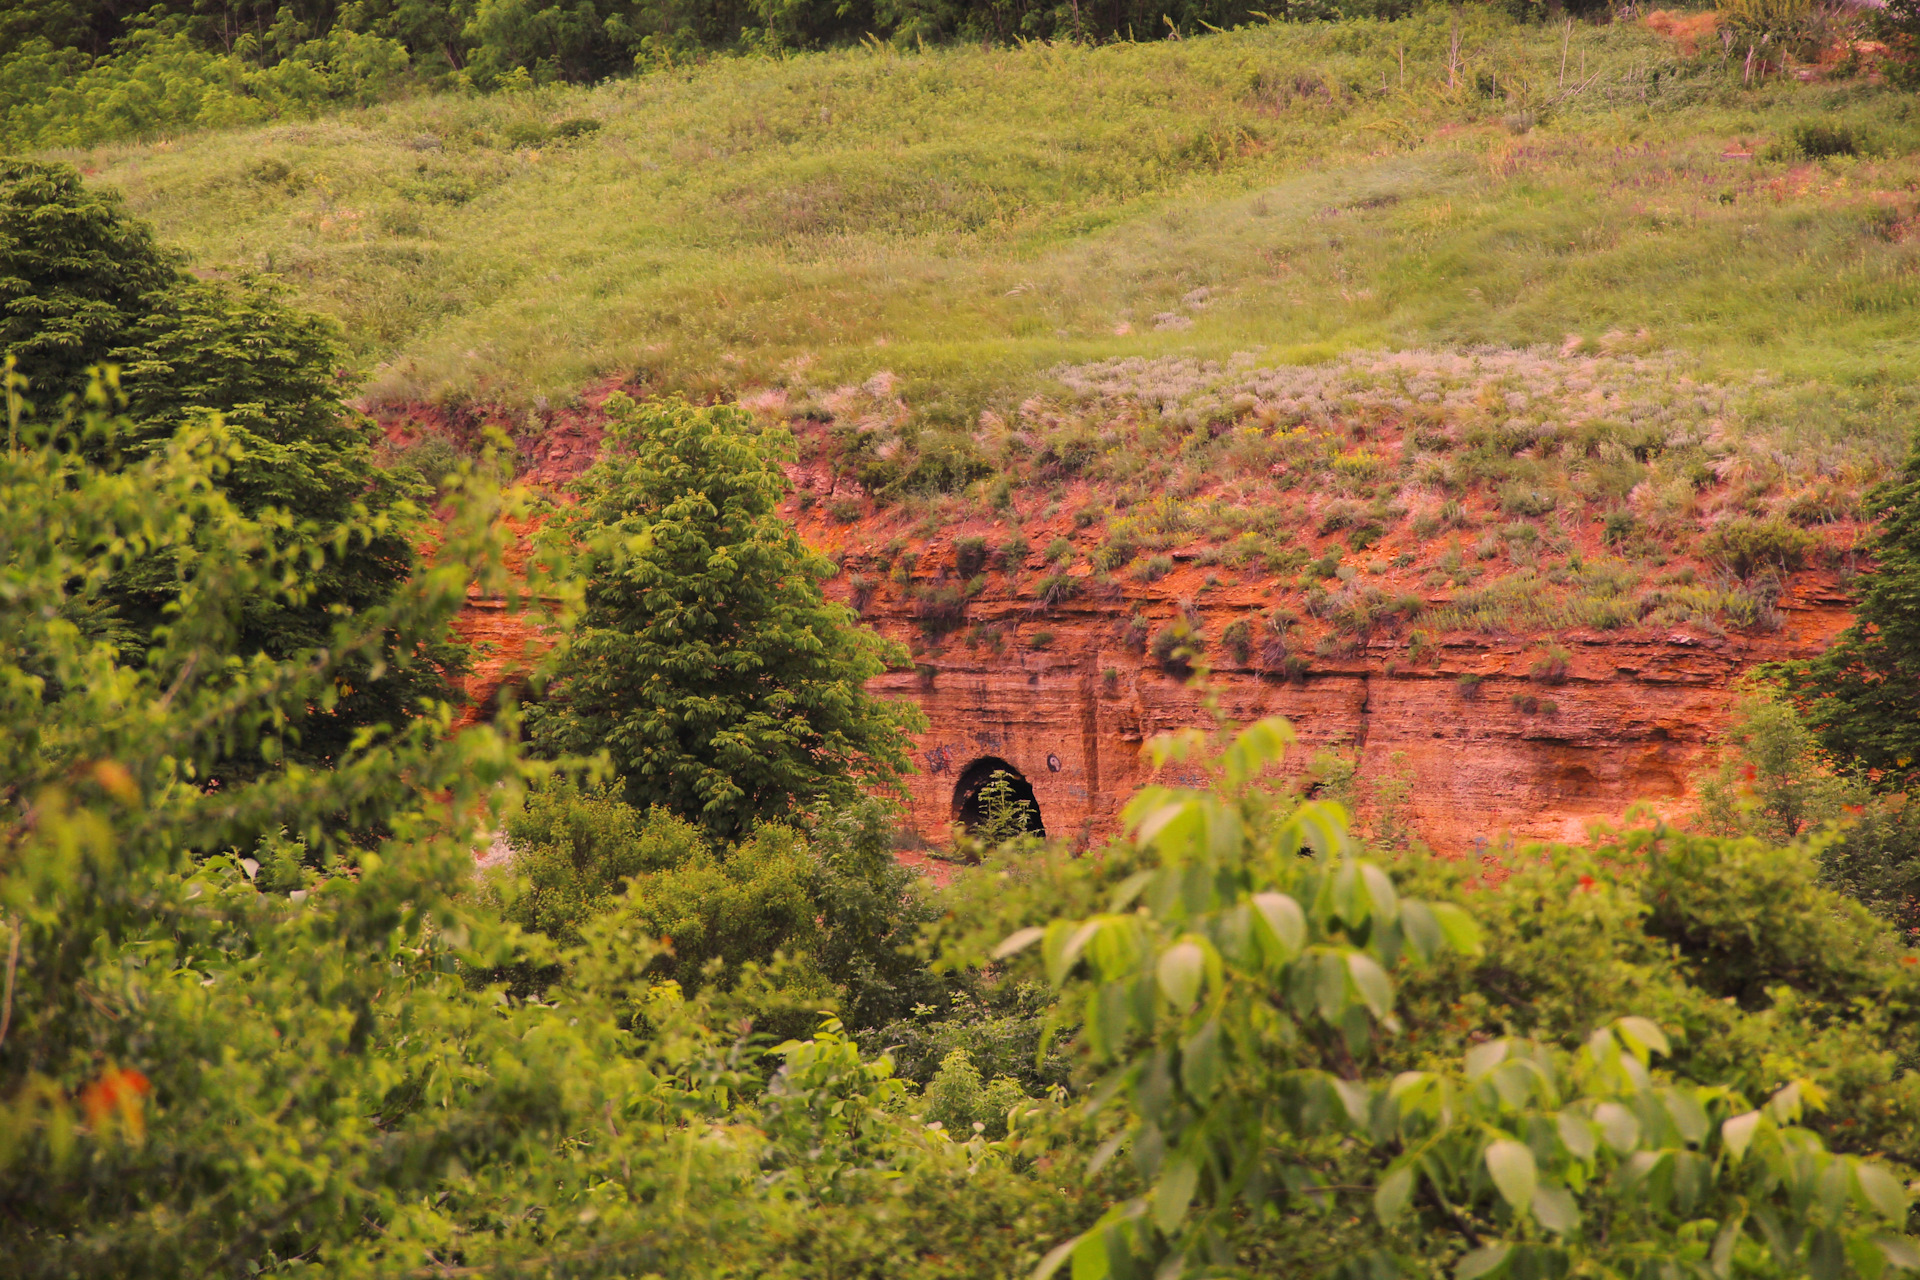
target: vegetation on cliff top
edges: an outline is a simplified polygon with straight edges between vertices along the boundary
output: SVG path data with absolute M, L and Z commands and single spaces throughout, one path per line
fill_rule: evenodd
M 1438 611 L 1427 629 L 1659 625 L 1750 628 L 1776 619 L 1767 573 L 1793 562 L 1847 569 L 1862 480 L 1901 457 L 1914 389 L 1915 119 L 1902 92 L 1861 75 L 1801 83 L 1769 63 L 1756 75 L 1716 40 L 1693 52 L 1637 23 L 1550 29 L 1470 6 L 1384 22 L 1279 24 L 1168 43 L 846 51 L 788 59 L 726 60 L 597 85 L 387 102 L 310 121 L 63 153 L 127 196 L 207 273 L 271 272 L 344 322 L 372 405 L 435 404 L 441 421 L 497 421 L 530 440 L 597 381 L 744 402 L 792 421 L 806 458 L 834 478 L 809 531 L 837 547 L 836 523 L 862 521 L 849 569 L 878 580 L 899 566 L 878 545 L 898 537 L 931 569 L 950 558 L 942 532 L 1038 546 L 1066 535 L 1077 562 L 985 588 L 1058 601 L 1171 552 L 1225 580 L 1264 581 L 1325 648 L 1410 621 L 1392 602 L 1419 593 Z M 1758 559 L 1705 538 L 1710 525 L 1761 525 Z M 1780 521 L 1820 533 L 1805 546 Z

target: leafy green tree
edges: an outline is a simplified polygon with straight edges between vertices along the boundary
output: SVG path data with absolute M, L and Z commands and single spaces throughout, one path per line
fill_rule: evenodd
M 283 305 L 269 289 L 204 283 L 181 271 L 147 226 L 129 217 L 117 194 L 88 188 L 68 166 L 0 161 L 0 354 L 8 355 L 45 421 L 82 396 L 92 368 L 117 367 L 130 423 L 107 439 L 69 438 L 102 465 L 128 465 L 163 454 L 178 435 L 220 421 L 228 443 L 215 480 L 242 514 L 286 527 L 285 539 L 339 540 L 336 554 L 309 565 L 287 564 L 300 589 L 262 595 L 245 610 L 233 652 L 284 658 L 325 644 L 338 613 L 365 612 L 386 600 L 416 567 L 410 540 L 422 516 L 419 486 L 377 465 L 374 425 L 342 403 L 341 348 L 329 323 Z M 341 680 L 340 696 L 325 710 L 292 712 L 301 729 L 286 745 L 297 757 L 313 761 L 335 758 L 363 726 L 401 724 L 430 699 L 451 699 L 463 652 L 444 634 L 390 645 Z M 137 653 L 176 599 L 176 570 L 158 553 L 123 565 L 106 597 L 122 644 Z
M 1874 567 L 1861 577 L 1861 594 L 1853 624 L 1818 658 L 1777 667 L 1821 743 L 1841 770 L 1866 776 L 1889 790 L 1901 789 L 1920 767 L 1920 447 L 1916 447 L 1897 476 L 1873 491 L 1868 501 L 1881 520 L 1869 546 Z
M 540 932 L 565 945 L 579 942 L 582 925 L 613 906 L 634 876 L 678 868 L 709 855 L 704 833 L 686 820 L 659 809 L 643 812 L 626 804 L 611 787 L 558 776 L 529 792 L 523 810 L 510 816 L 505 826 L 513 856 L 507 873 L 522 884 L 503 909 L 506 918 L 525 929 Z
M 728 407 L 697 408 L 679 400 L 642 406 L 618 394 L 607 401 L 609 426 L 603 458 L 576 483 L 577 504 L 562 510 L 551 527 L 581 550 L 585 611 L 556 654 L 552 692 L 528 716 L 536 746 L 552 756 L 606 751 L 634 807 L 661 806 L 698 822 L 721 841 L 737 840 L 758 823 L 789 818 L 823 805 L 851 803 L 865 788 L 891 786 L 908 766 L 908 732 L 924 723 L 916 708 L 866 693 L 865 681 L 907 658 L 901 647 L 860 626 L 849 609 L 825 600 L 820 586 L 833 567 L 806 547 L 776 508 L 789 487 L 781 465 L 791 446 L 785 431 L 761 431 L 746 412 Z
M 646 972 L 655 981 L 674 981 L 685 994 L 743 989 L 729 1007 L 793 1034 L 804 1033 L 822 1006 L 837 1006 L 857 1029 L 874 1027 L 926 1002 L 945 1002 L 950 983 L 932 971 L 916 947 L 918 929 L 936 914 L 916 875 L 891 856 L 892 809 L 870 797 L 821 815 L 801 830 L 767 824 L 739 844 L 715 846 L 695 824 L 659 808 L 642 813 L 625 804 L 607 787 L 555 778 L 530 791 L 524 809 L 505 824 L 513 849 L 511 862 L 490 877 L 491 892 L 507 920 L 566 945 L 577 944 L 593 919 L 611 913 L 619 927 L 661 944 Z M 557 967 L 515 975 L 532 991 L 559 979 Z
M 1758 837 L 1775 844 L 1806 840 L 1817 853 L 1823 882 L 1853 897 L 1911 937 L 1920 937 L 1920 811 L 1904 792 L 1876 791 L 1865 777 L 1840 775 L 1797 707 L 1764 681 L 1757 681 L 1734 703 L 1724 757 L 1716 770 L 1698 781 L 1702 827 L 1716 835 Z

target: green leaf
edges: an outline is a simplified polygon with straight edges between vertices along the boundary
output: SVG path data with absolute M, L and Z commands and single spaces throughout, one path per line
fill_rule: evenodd
M 1507 1260 L 1512 1247 L 1503 1241 L 1484 1246 L 1465 1255 L 1455 1265 L 1454 1272 L 1455 1280 L 1479 1280 L 1496 1272 Z
M 1870 1238 L 1849 1233 L 1844 1239 L 1844 1244 L 1850 1271 L 1855 1280 L 1881 1280 L 1888 1270 L 1886 1258 Z
M 1852 1161 L 1853 1169 L 1861 1202 L 1890 1221 L 1902 1225 L 1907 1217 L 1910 1198 L 1906 1187 L 1892 1174 L 1882 1167 L 1865 1161 Z
M 1393 992 L 1391 983 L 1385 972 L 1371 957 L 1359 952 L 1349 952 L 1346 958 L 1347 968 L 1362 998 L 1376 1018 L 1385 1018 L 1391 1014 L 1393 1005 Z
M 1062 986 L 1085 948 L 1101 927 L 1102 919 L 1097 917 L 1079 923 L 1077 927 L 1071 921 L 1060 921 L 1048 927 L 1046 935 L 1046 964 L 1049 980 L 1056 987 Z
M 1200 1171 L 1198 1163 L 1186 1157 L 1177 1157 L 1167 1162 L 1154 1195 L 1153 1219 L 1156 1226 L 1163 1234 L 1171 1236 L 1184 1218 L 1197 1186 Z
M 1217 1018 L 1209 1021 L 1181 1046 L 1182 1059 L 1181 1074 L 1187 1091 L 1195 1098 L 1203 1102 L 1211 1097 L 1224 1076 L 1225 1065 L 1220 1044 L 1220 1024 Z
M 1400 923 L 1414 953 L 1422 960 L 1431 959 L 1446 942 L 1432 911 L 1426 903 L 1416 900 L 1405 900 L 1400 905 Z
M 1470 1081 L 1481 1079 L 1506 1059 L 1511 1047 L 1509 1041 L 1503 1038 L 1475 1045 L 1465 1053 L 1463 1062 L 1465 1073 Z
M 1364 1125 L 1368 1118 L 1371 1106 L 1372 1093 L 1364 1082 L 1344 1080 L 1338 1077 L 1329 1077 L 1330 1085 L 1339 1098 L 1351 1122 L 1356 1126 Z
M 1430 903 L 1429 907 L 1449 947 L 1462 955 L 1475 956 L 1481 954 L 1481 932 L 1477 922 L 1463 909 L 1451 903 Z
M 1661 1097 L 1667 1112 L 1679 1134 L 1688 1144 L 1697 1144 L 1703 1140 L 1709 1130 L 1709 1120 L 1705 1111 L 1692 1091 L 1682 1088 L 1670 1088 L 1661 1091 Z
M 1849 1175 L 1847 1161 L 1841 1158 L 1833 1158 L 1816 1179 L 1816 1191 L 1823 1206 L 1831 1217 L 1838 1217 L 1845 1207 L 1854 1181 Z
M 1606 1102 L 1597 1106 L 1594 1111 L 1594 1120 L 1599 1125 L 1603 1139 L 1618 1153 L 1624 1155 L 1631 1153 L 1638 1147 L 1640 1136 L 1640 1125 L 1638 1119 L 1624 1107 L 1616 1103 Z
M 1891 1265 L 1907 1270 L 1920 1270 L 1920 1250 L 1911 1239 L 1904 1236 L 1881 1235 L 1873 1237 L 1873 1242 Z
M 1374 1211 L 1378 1220 L 1385 1225 L 1395 1221 L 1405 1212 L 1414 1189 L 1414 1170 L 1411 1164 L 1392 1171 L 1384 1178 L 1376 1189 L 1373 1202 Z
M 1123 1129 L 1101 1144 L 1089 1160 L 1086 1169 L 1086 1176 L 1090 1179 L 1096 1176 L 1123 1146 L 1131 1135 L 1131 1131 Z
M 1372 905 L 1373 914 L 1382 921 L 1390 923 L 1399 917 L 1400 905 L 1397 893 L 1390 877 L 1380 868 L 1370 863 L 1360 863 L 1358 870 Z
M 1321 1017 L 1330 1022 L 1337 1022 L 1347 1003 L 1347 974 L 1342 955 L 1329 951 L 1323 951 L 1318 955 L 1315 990 L 1317 1008 Z
M 1709 1256 L 1711 1272 L 1723 1280 L 1730 1276 L 1733 1253 L 1739 1238 L 1740 1229 L 1744 1222 L 1744 1214 L 1736 1214 L 1724 1223 L 1717 1235 Z
M 1570 1153 L 1583 1160 L 1591 1160 L 1597 1149 L 1596 1136 L 1591 1122 L 1571 1112 L 1563 1112 L 1558 1115 L 1556 1127 L 1561 1141 Z
M 1222 763 L 1228 787 L 1236 791 L 1267 768 L 1280 762 L 1289 746 L 1295 741 L 1295 732 L 1289 722 L 1280 717 L 1269 717 L 1249 726 L 1238 734 L 1223 754 Z
M 1670 1054 L 1670 1047 L 1664 1034 L 1654 1023 L 1642 1017 L 1628 1016 L 1617 1020 L 1614 1025 L 1615 1029 L 1643 1063 L 1652 1052 L 1665 1056 Z
M 1579 1226 L 1580 1214 L 1573 1196 L 1565 1187 L 1543 1184 L 1536 1188 L 1532 1201 L 1533 1213 L 1542 1226 L 1548 1230 L 1563 1235 L 1571 1232 Z
M 1081 1236 L 1072 1251 L 1071 1280 L 1105 1280 L 1111 1272 L 1111 1262 L 1107 1246 L 1107 1228 L 1098 1227 Z
M 1358 864 L 1350 861 L 1340 863 L 1332 878 L 1330 900 L 1336 915 L 1350 927 L 1357 926 L 1369 917 L 1370 905 L 1361 889 Z
M 1843 1241 L 1838 1231 L 1830 1228 L 1813 1232 L 1808 1252 L 1807 1272 L 1816 1280 L 1845 1280 L 1847 1272 L 1847 1260 Z
M 1125 911 L 1160 872 L 1152 870 L 1145 870 L 1134 874 L 1126 878 L 1114 891 L 1110 899 L 1108 911 L 1114 913 Z
M 1485 1163 L 1498 1190 L 1517 1215 L 1524 1216 L 1531 1209 L 1537 1182 L 1537 1170 L 1532 1152 L 1525 1144 L 1511 1140 L 1502 1140 L 1491 1143 L 1484 1155 Z
M 1038 927 L 1028 927 L 1015 932 L 1000 943 L 991 953 L 994 960 L 1003 959 L 1019 952 L 1045 936 L 1045 929 Z
M 1306 942 L 1307 926 L 1304 914 L 1298 903 L 1287 895 L 1275 893 L 1262 893 L 1253 896 L 1252 903 L 1284 960 L 1290 961 L 1299 955 Z
M 1728 1119 L 1721 1125 L 1722 1141 L 1735 1163 L 1742 1159 L 1762 1119 L 1762 1112 L 1755 1110 Z
M 1032 1280 L 1049 1280 L 1071 1256 L 1080 1238 L 1075 1237 L 1056 1246 L 1045 1255 L 1033 1275 Z
M 1199 993 L 1205 965 L 1204 954 L 1199 946 L 1191 942 L 1179 943 L 1161 955 L 1157 965 L 1156 974 L 1160 989 L 1170 1003 L 1177 1011 L 1184 1013 L 1191 1009 Z

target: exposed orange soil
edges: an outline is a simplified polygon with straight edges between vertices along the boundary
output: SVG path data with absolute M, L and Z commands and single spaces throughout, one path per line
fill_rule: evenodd
M 1710 760 L 1739 677 L 1755 663 L 1819 652 L 1849 620 L 1847 594 L 1832 570 L 1796 573 L 1776 603 L 1785 625 L 1749 634 L 1696 626 L 1558 631 L 1551 639 L 1569 652 L 1564 671 L 1539 673 L 1542 636 L 1441 633 L 1410 654 L 1405 630 L 1376 632 L 1290 677 L 1255 654 L 1239 664 L 1212 646 L 1211 696 L 1230 721 L 1287 715 L 1303 741 L 1290 766 L 1301 771 L 1321 748 L 1357 758 L 1362 797 L 1404 789 L 1401 815 L 1437 851 L 1467 855 L 1510 839 L 1582 839 L 1589 822 L 1617 820 L 1642 800 L 1672 814 L 1688 809 L 1690 778 Z M 1083 846 L 1115 831 L 1123 803 L 1152 776 L 1140 749 L 1153 734 L 1209 722 L 1202 694 L 1139 650 L 1138 616 L 1153 630 L 1183 612 L 1216 638 L 1229 623 L 1298 596 L 1292 579 L 1197 564 L 1203 544 L 1172 550 L 1173 570 L 1153 583 L 1117 574 L 1048 609 L 1033 597 L 1044 546 L 1055 537 L 1092 547 L 1102 527 L 1078 527 L 1069 513 L 1101 500 L 1097 489 L 1077 483 L 1048 503 L 1051 519 L 1017 502 L 1013 515 L 1031 548 L 1023 563 L 1000 565 L 966 607 L 966 627 L 938 639 L 926 634 L 914 603 L 926 586 L 954 580 L 954 540 L 972 534 L 1005 535 L 1009 514 L 981 510 L 930 535 L 915 535 L 896 509 L 877 507 L 814 450 L 803 449 L 787 511 L 810 543 L 843 563 L 828 593 L 858 605 L 869 624 L 913 647 L 915 667 L 876 678 L 874 690 L 917 701 L 930 720 L 915 746 L 919 772 L 909 779 L 908 842 L 939 847 L 951 829 L 963 774 L 979 760 L 1005 761 L 1030 781 L 1047 830 Z M 501 686 L 523 675 L 545 642 L 501 601 L 474 598 L 458 629 L 481 650 L 468 686 L 470 720 L 485 713 Z M 559 414 L 556 439 L 537 438 L 521 450 L 537 483 L 558 488 L 588 465 L 600 435 L 591 407 Z M 1418 564 L 1379 575 L 1378 585 L 1443 607 L 1455 593 L 1422 585 Z M 916 553 L 912 574 L 872 572 L 887 544 Z M 1425 549 L 1403 523 L 1372 550 L 1380 557 Z M 1604 555 L 1597 526 L 1575 526 L 1576 551 Z M 427 410 L 384 415 L 392 432 L 431 421 Z M 858 501 L 857 518 L 829 518 L 830 498 Z M 774 395 L 752 405 L 770 413 L 781 407 Z M 1302 546 L 1334 540 L 1300 530 Z M 1198 780 L 1177 770 L 1160 781 Z M 1850 542 L 1850 526 L 1829 535 Z

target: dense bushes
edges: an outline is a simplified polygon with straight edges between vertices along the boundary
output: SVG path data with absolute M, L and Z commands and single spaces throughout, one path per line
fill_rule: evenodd
M 130 218 L 117 195 L 87 187 L 71 167 L 0 160 L 0 352 L 23 383 L 12 387 L 36 412 L 36 439 L 81 449 L 102 466 L 131 466 L 163 455 L 182 432 L 217 432 L 222 460 L 213 478 L 235 507 L 294 546 L 306 539 L 338 542 L 339 551 L 312 564 L 286 563 L 294 589 L 258 599 L 236 619 L 233 653 L 283 659 L 327 645 L 338 611 L 365 612 L 387 600 L 415 567 L 411 540 L 428 487 L 375 464 L 373 423 L 345 405 L 337 371 L 344 361 L 337 329 L 318 317 L 293 310 L 266 286 L 205 283 L 182 271 L 145 224 Z M 325 705 L 288 709 L 298 729 L 285 740 L 292 757 L 315 763 L 336 757 L 359 730 L 398 725 L 448 697 L 464 656 L 444 633 L 392 643 L 357 668 Z M 105 596 L 108 612 L 99 619 L 133 655 L 177 601 L 179 569 L 168 550 L 122 563 Z M 109 438 L 88 438 L 62 410 L 86 400 L 94 368 L 114 370 L 92 391 L 128 411 Z M 227 771 L 257 767 L 258 760 L 226 760 Z
M 1262 21 L 1406 16 L 1416 8 L 1409 0 L 1299 1 L 1268 12 L 1235 0 L 1130 0 L 1082 5 L 1043 0 L 857 0 L 575 0 L 363 0 L 347 5 L 331 0 L 249 0 L 212 7 L 189 0 L 171 0 L 145 9 L 108 0 L 34 0 L 0 15 L 0 146 L 91 145 L 185 129 L 229 126 L 371 102 L 411 88 L 512 90 L 556 82 L 585 83 L 639 70 L 676 67 L 720 53 L 766 54 L 849 45 L 873 37 L 905 46 L 952 41 L 1003 43 L 1041 39 L 1098 43 L 1175 38 Z M 1186 147 L 1197 163 L 1212 163 L 1250 139 L 1243 129 L 1203 130 Z M 1284 103 L 1294 79 L 1265 72 L 1254 77 L 1254 94 Z M 1528 7 L 1516 1 L 1496 7 L 1524 17 Z
M 376 100 L 409 85 L 511 89 L 552 82 L 580 83 L 701 58 L 715 51 L 775 51 L 851 43 L 870 33 L 902 41 L 1160 37 L 1172 31 L 1244 23 L 1252 13 L 1234 0 L 1188 0 L 1085 11 L 1027 0 L 1014 3 L 827 4 L 796 0 L 590 0 L 568 5 L 544 0 L 374 0 L 345 6 L 322 0 L 299 4 L 241 3 L 214 11 L 179 0 L 134 13 L 103 0 L 19 6 L 0 21 L 0 145 L 88 145 L 115 138 L 254 122 Z
M 717 844 L 682 821 L 627 812 L 606 792 L 541 779 L 500 732 L 424 725 L 335 762 L 217 789 L 196 783 L 196 758 L 274 740 L 283 703 L 324 696 L 337 665 L 256 661 L 242 686 L 210 681 L 231 616 L 275 583 L 280 550 L 209 484 L 206 452 L 188 437 L 124 473 L 38 449 L 0 455 L 0 543 L 13 587 L 0 597 L 0 885 L 14 1000 L 0 1056 L 0 1179 L 15 1275 L 185 1275 L 282 1267 L 352 1277 L 462 1268 L 509 1273 L 958 1277 L 1031 1273 L 1048 1252 L 1094 1278 L 1202 1261 L 1239 1274 L 1623 1271 L 1720 1247 L 1745 1275 L 1917 1267 L 1899 1178 L 1855 1152 L 1914 1159 L 1920 1096 L 1907 1074 L 1920 977 L 1864 917 L 1815 884 L 1805 855 L 1649 829 L 1592 852 L 1528 856 L 1501 889 L 1466 893 L 1467 865 L 1412 859 L 1393 873 L 1355 856 L 1340 811 L 1267 784 L 1290 735 L 1267 721 L 1215 751 L 1198 733 L 1155 744 L 1156 763 L 1212 770 L 1206 791 L 1146 790 L 1127 811 L 1132 836 L 1087 859 L 1032 847 L 963 877 L 936 913 L 891 859 L 883 813 L 859 806 Z M 147 538 L 195 543 L 177 618 L 137 669 L 70 624 Z M 443 561 L 375 612 L 340 621 L 331 655 L 361 652 L 459 609 L 472 565 L 498 565 L 492 498 L 470 487 Z M 288 831 L 337 848 L 320 816 L 353 807 L 386 835 L 346 873 L 270 890 L 231 852 Z M 472 834 L 530 783 L 520 864 L 542 943 L 508 929 L 471 885 Z M 553 970 L 537 998 L 485 978 L 533 957 Z M 845 1008 L 806 1037 L 771 1045 L 764 1029 L 813 1020 L 809 997 Z M 896 1044 L 924 1089 L 847 1033 L 848 1022 Z M 959 990 L 932 980 L 914 934 L 929 936 Z
M 1823 746 L 1839 768 L 1888 792 L 1902 790 L 1920 763 L 1920 445 L 1916 445 L 1900 473 L 1872 492 L 1867 504 L 1881 519 L 1868 547 L 1876 566 L 1864 579 L 1854 622 L 1825 654 L 1815 659 L 1780 669 Z

